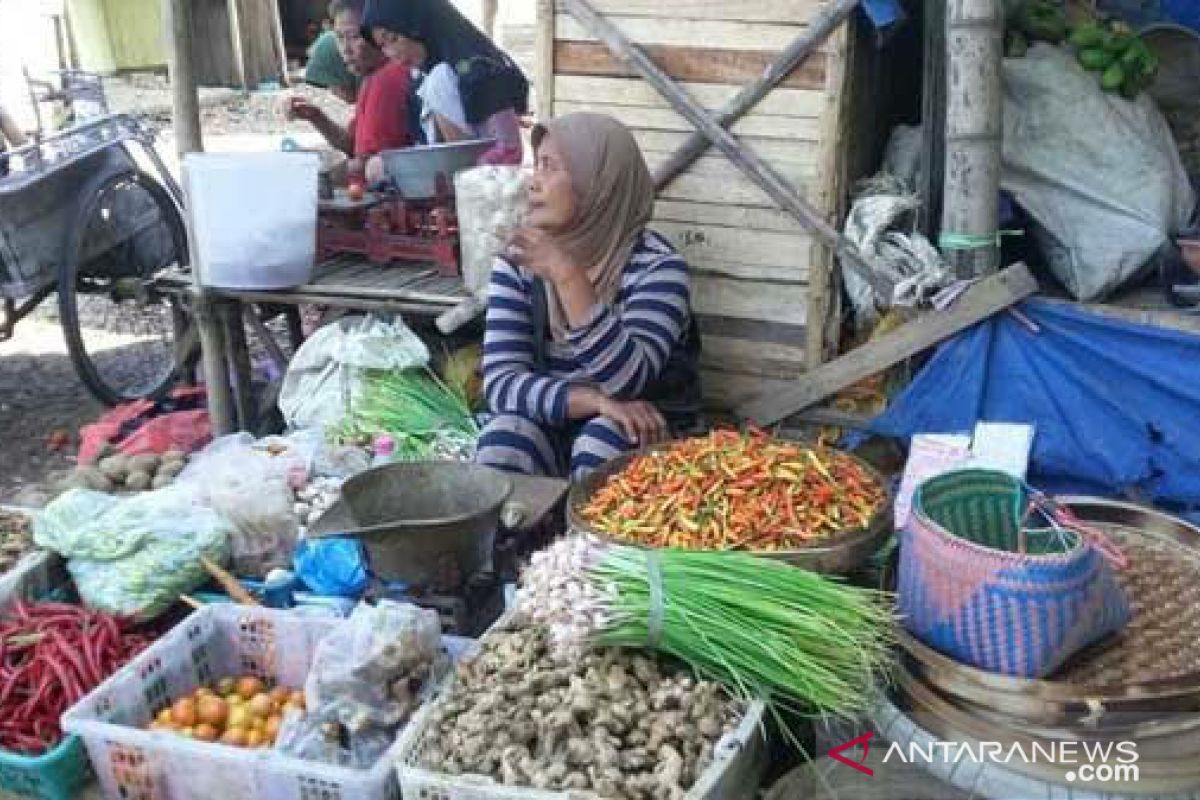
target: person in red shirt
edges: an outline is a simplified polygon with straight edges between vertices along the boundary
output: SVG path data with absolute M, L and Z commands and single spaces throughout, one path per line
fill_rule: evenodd
M 361 172 L 368 158 L 384 150 L 408 147 L 417 142 L 410 124 L 409 112 L 412 90 L 412 76 L 408 66 L 387 59 L 384 54 L 363 36 L 361 28 L 364 0 L 334 0 L 330 7 L 339 51 L 349 70 L 362 78 L 355 105 L 355 111 L 348 127 L 342 127 L 317 106 L 302 97 L 292 98 L 287 109 L 289 118 L 306 120 L 312 124 L 333 147 L 353 157 L 357 164 L 352 166 L 352 171 Z

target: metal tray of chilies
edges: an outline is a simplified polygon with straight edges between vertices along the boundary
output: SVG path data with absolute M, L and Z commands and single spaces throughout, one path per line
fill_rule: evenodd
M 825 536 L 813 542 L 812 546 L 792 550 L 743 551 L 755 556 L 781 561 L 821 574 L 848 574 L 857 571 L 882 547 L 892 532 L 892 496 L 888 482 L 868 463 L 854 455 L 839 450 L 842 455 L 851 459 L 879 484 L 883 492 L 883 500 L 867 527 L 847 530 Z M 621 472 L 637 457 L 669 448 L 671 441 L 621 455 L 611 460 L 581 480 L 572 483 L 567 505 L 567 520 L 569 528 L 614 543 L 637 547 L 638 543 L 615 539 L 593 528 L 583 519 L 582 510 L 609 478 Z

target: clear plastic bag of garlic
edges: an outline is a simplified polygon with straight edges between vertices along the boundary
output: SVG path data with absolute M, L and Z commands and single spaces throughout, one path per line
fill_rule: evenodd
M 521 223 L 526 211 L 526 189 L 531 172 L 527 168 L 511 166 L 482 166 L 460 171 L 454 179 L 462 261 L 462 274 L 466 287 L 481 300 L 485 298 L 493 260 L 503 249 L 510 236 Z

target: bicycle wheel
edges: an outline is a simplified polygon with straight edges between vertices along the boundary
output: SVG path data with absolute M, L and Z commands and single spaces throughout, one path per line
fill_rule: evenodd
M 159 183 L 141 171 L 129 170 L 99 180 L 85 196 L 75 226 L 71 231 L 57 286 L 60 319 L 70 356 L 77 372 L 88 391 L 108 406 L 136 398 L 157 398 L 166 393 L 176 377 L 176 339 L 186 316 L 177 299 L 156 289 L 154 277 L 167 266 L 187 264 L 186 230 L 173 199 Z

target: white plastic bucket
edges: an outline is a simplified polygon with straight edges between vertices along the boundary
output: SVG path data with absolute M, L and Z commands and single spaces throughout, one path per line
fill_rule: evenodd
M 190 226 L 199 285 L 227 289 L 285 289 L 308 283 L 315 262 L 319 159 L 316 153 L 189 154 L 184 158 L 183 172 Z

